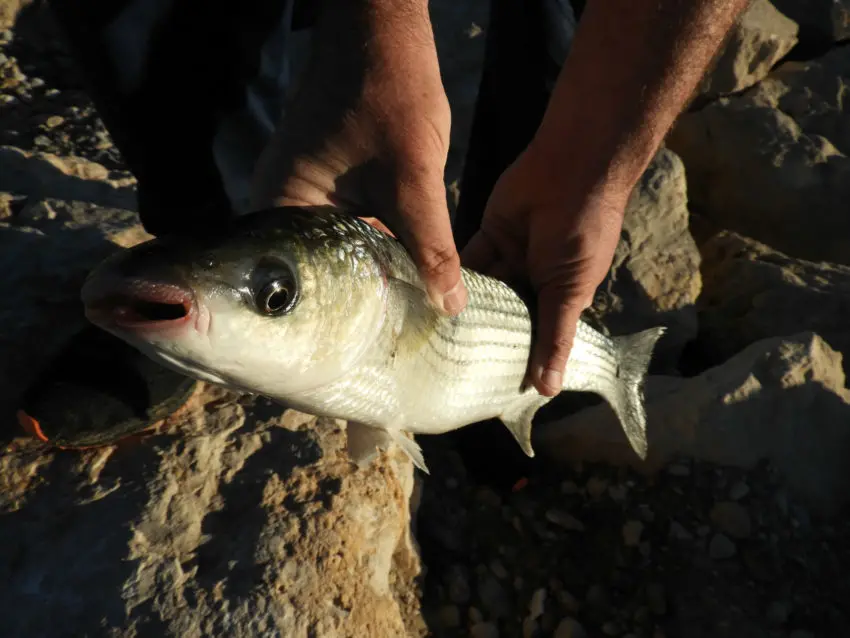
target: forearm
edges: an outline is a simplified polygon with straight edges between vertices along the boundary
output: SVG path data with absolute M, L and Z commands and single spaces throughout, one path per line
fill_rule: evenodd
M 582 155 L 582 163 L 571 162 L 570 182 L 585 190 L 611 187 L 629 191 L 640 177 L 668 131 L 692 94 L 747 0 L 589 0 L 581 20 L 570 52 L 560 74 L 542 123 L 532 145 L 550 160 L 543 163 L 558 171 L 558 156 L 566 153 Z
M 424 47 L 434 49 L 434 43 L 427 0 L 322 0 L 313 36 L 311 67 L 308 73 L 309 84 L 337 84 L 336 89 L 347 92 L 358 91 L 367 72 L 376 72 Z

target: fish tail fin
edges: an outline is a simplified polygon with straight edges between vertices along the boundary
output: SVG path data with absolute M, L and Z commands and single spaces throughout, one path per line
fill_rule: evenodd
M 609 388 L 606 398 L 618 417 L 631 446 L 641 459 L 645 459 L 648 451 L 646 428 L 646 415 L 643 391 L 644 383 L 655 346 L 666 330 L 663 325 L 632 334 L 613 338 L 618 354 L 619 365 L 616 382 Z

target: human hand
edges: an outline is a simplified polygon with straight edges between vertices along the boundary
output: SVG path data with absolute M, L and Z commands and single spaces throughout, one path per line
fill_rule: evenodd
M 619 185 L 609 184 L 587 189 L 569 179 L 570 172 L 562 162 L 554 162 L 532 145 L 505 171 L 496 184 L 486 207 L 481 227 L 461 253 L 464 266 L 510 281 L 520 278 L 531 284 L 537 294 L 538 314 L 537 335 L 530 361 L 528 379 L 542 395 L 555 396 L 562 388 L 562 378 L 582 311 L 591 305 L 596 290 L 610 268 L 618 241 L 629 190 Z
M 409 250 L 425 282 L 433 304 L 448 314 L 456 314 L 466 305 L 466 292 L 460 276 L 460 262 L 451 229 L 444 182 L 451 118 L 449 105 L 441 80 L 436 50 L 425 1 L 370 0 L 337 6 L 320 19 L 316 32 L 315 56 L 305 75 L 306 79 L 257 165 L 253 187 L 252 209 L 276 205 L 336 205 L 351 211 L 384 231 L 397 235 Z

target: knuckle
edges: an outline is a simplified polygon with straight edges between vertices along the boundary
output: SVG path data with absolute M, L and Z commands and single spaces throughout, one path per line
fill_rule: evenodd
M 456 250 L 450 246 L 444 246 L 440 247 L 432 247 L 423 251 L 421 258 L 421 265 L 426 275 L 432 278 L 441 278 L 445 276 L 455 274 L 460 268 L 460 260 Z

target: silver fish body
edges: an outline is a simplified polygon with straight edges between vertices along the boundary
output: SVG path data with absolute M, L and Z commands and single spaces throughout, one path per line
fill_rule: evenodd
M 490 418 L 501 418 L 526 454 L 535 456 L 531 441 L 532 418 L 549 399 L 524 383 L 533 333 L 528 308 L 512 288 L 497 280 L 465 269 L 462 274 L 469 293 L 468 307 L 457 317 L 445 317 L 431 306 L 411 258 L 399 242 L 359 220 L 329 207 L 264 210 L 235 219 L 230 226 L 188 237 L 169 237 L 148 242 L 106 260 L 91 273 L 81 293 L 89 319 L 163 364 L 200 380 L 263 395 L 307 413 L 346 419 L 352 459 L 362 463 L 393 442 L 401 446 L 421 470 L 428 471 L 416 442 L 403 434 L 439 434 Z M 645 458 L 647 448 L 642 385 L 655 344 L 665 328 L 659 327 L 623 337 L 608 338 L 581 321 L 564 376 L 563 390 L 595 392 L 613 407 L 636 454 Z

